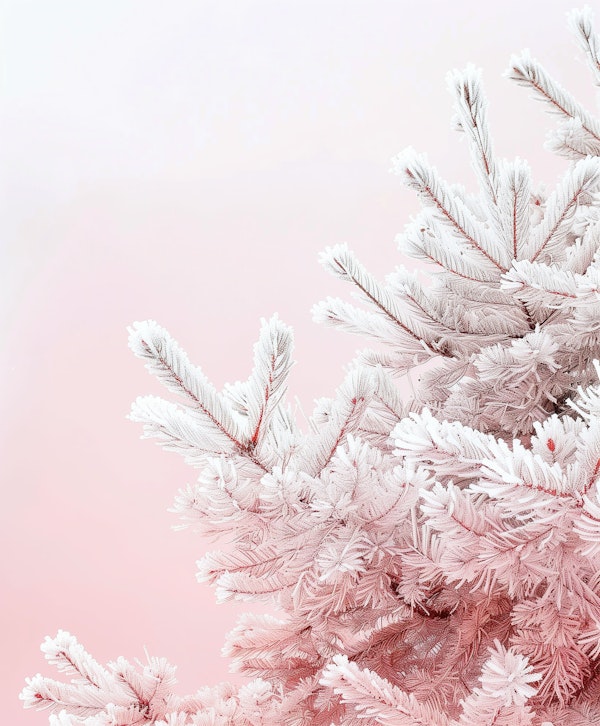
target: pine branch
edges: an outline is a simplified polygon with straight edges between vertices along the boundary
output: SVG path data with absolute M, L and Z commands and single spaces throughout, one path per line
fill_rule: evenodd
M 332 663 L 323 672 L 321 683 L 330 688 L 342 698 L 342 702 L 351 705 L 359 717 L 366 718 L 391 726 L 448 726 L 449 721 L 444 715 L 425 705 L 419 703 L 411 694 L 407 694 L 373 672 L 359 667 L 344 656 L 340 655 L 334 658 Z
M 258 539 L 269 526 L 269 517 L 264 514 L 261 499 L 261 490 L 256 478 L 256 470 L 248 472 L 244 470 L 244 459 L 206 458 L 197 483 L 188 486 L 179 492 L 171 511 L 179 515 L 184 522 L 175 529 L 191 527 L 209 536 L 221 534 L 242 543 L 251 531 L 254 539 Z
M 329 297 L 312 307 L 313 320 L 318 323 L 325 323 L 350 333 L 372 338 L 387 345 L 400 348 L 403 355 L 411 355 L 427 353 L 429 358 L 435 354 L 427 349 L 427 345 L 422 341 L 411 331 L 404 326 L 393 322 L 389 317 L 384 317 L 369 311 L 365 311 L 338 298 Z
M 596 190 L 600 182 L 600 158 L 593 158 L 589 157 L 578 161 L 571 172 L 566 175 L 557 190 L 548 198 L 543 219 L 532 231 L 530 241 L 526 249 L 526 256 L 533 263 L 543 252 L 543 257 L 551 259 L 553 254 L 564 245 L 564 241 L 569 229 L 570 220 L 577 207 L 591 192 Z
M 581 9 L 575 9 L 568 13 L 568 19 L 570 28 L 574 34 L 580 46 L 584 51 L 596 85 L 600 86 L 600 36 L 593 31 L 593 14 L 590 8 L 587 6 Z
M 297 620 L 292 622 L 266 614 L 245 613 L 240 618 L 236 627 L 228 635 L 223 654 L 232 659 L 235 671 L 266 678 L 274 676 L 285 679 L 288 684 L 296 684 L 303 678 L 315 675 L 323 663 L 323 658 L 317 653 L 310 631 L 305 622 Z
M 376 391 L 375 379 L 366 371 L 357 370 L 350 373 L 337 393 L 337 398 L 330 412 L 328 422 L 315 433 L 307 435 L 296 456 L 295 465 L 299 470 L 304 471 L 311 476 L 317 476 L 330 462 L 338 447 L 346 437 L 357 429 L 366 410 Z
M 520 56 L 512 56 L 509 68 L 504 75 L 510 79 L 532 90 L 535 96 L 547 104 L 549 111 L 557 114 L 567 120 L 576 118 L 580 120 L 585 137 L 587 143 L 600 145 L 600 123 L 584 109 L 574 98 L 549 76 L 542 66 L 530 55 L 529 51 L 523 51 Z
M 207 455 L 230 455 L 236 450 L 229 436 L 224 435 L 218 428 L 215 432 L 214 426 L 207 426 L 206 418 L 197 414 L 193 409 L 183 409 L 175 404 L 154 396 L 144 396 L 137 399 L 132 406 L 129 419 L 144 425 L 144 438 L 157 438 L 159 443 L 166 449 L 175 451 L 185 457 L 187 462 L 194 466 L 203 466 Z
M 566 251 L 565 261 L 563 265 L 565 270 L 578 274 L 585 274 L 588 269 L 594 264 L 594 259 L 600 247 L 600 224 L 596 221 L 588 223 L 581 237 L 576 238 L 575 242 Z
M 481 82 L 481 71 L 470 65 L 463 72 L 455 71 L 448 74 L 447 79 L 448 86 L 455 97 L 455 108 L 457 112 L 461 131 L 465 133 L 469 141 L 473 166 L 492 209 L 497 202 L 497 198 L 499 181 L 497 163 L 494 157 L 493 148 L 487 117 L 487 102 L 484 95 Z
M 388 331 L 380 326 L 382 337 L 392 343 L 396 337 L 392 328 L 390 333 L 389 323 L 396 327 L 401 336 L 400 340 L 413 340 L 412 347 L 427 348 L 427 343 L 435 339 L 440 326 L 429 320 L 407 314 L 406 309 L 389 288 L 380 284 L 373 276 L 369 274 L 346 245 L 342 244 L 326 249 L 321 255 L 320 260 L 322 265 L 338 278 L 352 282 L 367 302 L 371 304 L 377 313 L 381 315 L 388 324 Z M 327 306 L 335 317 L 351 325 L 354 315 L 360 322 L 360 318 L 351 306 L 344 307 L 337 302 L 329 299 Z M 318 317 L 323 317 L 323 307 L 315 306 L 314 310 Z M 368 326 L 370 320 L 362 320 L 363 326 Z
M 174 684 L 174 669 L 163 659 L 153 659 L 140 671 L 136 671 L 123 657 L 103 668 L 94 661 L 73 636 L 64 631 L 59 631 L 55 639 L 46 638 L 42 648 L 48 661 L 60 670 L 75 676 L 69 685 L 38 675 L 28 680 L 27 685 L 20 696 L 26 707 L 48 708 L 56 712 L 67 708 L 74 717 L 83 719 L 112 713 L 115 717 L 114 723 L 122 724 L 137 723 L 153 723 L 163 718 L 170 709 L 177 710 L 177 699 L 173 698 L 169 688 Z
M 441 267 L 444 271 L 462 279 L 476 283 L 496 281 L 497 277 L 496 270 L 489 265 L 483 264 L 472 248 L 460 244 L 451 236 L 443 233 L 440 223 L 429 216 L 422 215 L 415 223 L 408 225 L 404 232 L 396 236 L 396 242 L 400 251 L 410 257 L 431 262 Z
M 291 357 L 293 341 L 291 328 L 281 323 L 275 315 L 269 322 L 263 320 L 260 336 L 254 351 L 254 368 L 246 387 L 247 415 L 247 429 L 250 447 L 259 448 L 269 428 L 272 418 L 286 392 L 286 382 L 292 363 Z
M 542 677 L 539 673 L 534 673 L 526 658 L 515 653 L 513 649 L 507 650 L 496 640 L 495 649 L 490 649 L 492 655 L 483 667 L 481 679 L 482 688 L 476 688 L 473 692 L 462 704 L 462 714 L 458 721 L 452 724 L 458 726 L 531 726 L 538 721 L 534 721 L 535 713 L 526 705 L 526 701 L 536 693 L 536 688 L 529 685 Z
M 589 156 L 600 156 L 600 144 L 596 138 L 590 134 L 579 117 L 565 119 L 559 123 L 556 129 L 549 132 L 545 145 L 546 149 L 569 159 L 576 160 L 584 159 Z
M 503 455 L 510 456 L 510 450 L 504 442 L 498 442 L 491 436 L 469 428 L 457 422 L 438 421 L 427 408 L 418 413 L 412 413 L 398 424 L 391 433 L 396 446 L 394 454 L 416 464 L 429 465 L 437 472 L 465 479 L 480 477 L 482 461 L 493 458 L 495 451 L 499 450 Z
M 129 344 L 135 355 L 146 361 L 146 368 L 160 379 L 169 390 L 184 397 L 188 405 L 200 412 L 210 421 L 216 430 L 227 438 L 235 445 L 243 449 L 246 443 L 242 441 L 242 434 L 232 415 L 222 398 L 198 368 L 191 365 L 187 356 L 167 332 L 153 321 L 142 323 L 135 323 L 129 330 L 130 335 Z
M 255 347 L 255 364 L 253 372 L 246 383 L 226 388 L 226 395 L 218 393 L 197 367 L 192 367 L 186 355 L 164 329 L 152 321 L 145 323 L 136 323 L 130 331 L 130 346 L 136 355 L 147 361 L 146 367 L 160 379 L 172 391 L 185 397 L 189 409 L 187 414 L 156 398 L 138 399 L 130 417 L 144 423 L 146 435 L 159 437 L 171 448 L 181 451 L 195 461 L 205 453 L 221 453 L 245 457 L 265 473 L 278 461 L 286 455 L 286 450 L 269 450 L 270 444 L 290 444 L 289 438 L 278 436 L 272 429 L 271 424 L 275 417 L 280 425 L 286 419 L 280 405 L 286 389 L 285 383 L 291 366 L 292 337 L 290 327 L 283 325 L 275 316 L 268 322 L 263 321 L 260 338 Z M 181 436 L 191 433 L 191 440 L 184 444 Z
M 234 553 L 218 551 L 207 553 L 198 563 L 198 580 L 213 583 L 217 588 L 217 598 L 220 603 L 231 599 L 253 600 L 258 596 L 274 597 L 276 593 L 292 586 L 297 581 L 298 573 L 293 566 L 293 557 L 288 550 L 279 552 L 269 545 L 246 551 L 238 550 Z
M 505 272 L 507 263 L 506 252 L 500 248 L 490 236 L 483 225 L 473 216 L 459 196 L 455 195 L 450 188 L 438 175 L 436 170 L 429 165 L 424 155 L 418 155 L 412 149 L 408 149 L 394 159 L 393 171 L 401 176 L 406 186 L 417 191 L 425 204 L 431 208 L 437 219 L 443 226 L 465 244 L 485 259 L 490 270 Z
M 531 200 L 531 173 L 529 165 L 520 159 L 516 159 L 512 162 L 504 162 L 500 167 L 500 173 L 498 174 L 497 215 L 499 231 L 512 259 L 519 260 L 525 256 L 526 247 L 530 232 L 530 216 L 529 207 Z
M 574 307 L 578 298 L 578 293 L 582 283 L 582 276 L 574 274 L 555 265 L 550 266 L 539 262 L 532 262 L 528 260 L 522 260 L 514 263 L 511 269 L 503 277 L 501 289 L 516 296 L 526 304 L 553 310 L 570 309 Z

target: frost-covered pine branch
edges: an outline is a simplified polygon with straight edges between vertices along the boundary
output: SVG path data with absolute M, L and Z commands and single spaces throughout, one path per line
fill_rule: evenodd
M 315 319 L 382 341 L 392 352 L 366 351 L 359 358 L 360 363 L 383 367 L 398 374 L 428 360 L 442 361 L 423 375 L 417 401 L 443 418 L 456 419 L 477 429 L 503 432 L 507 437 L 531 434 L 534 422 L 563 409 L 565 401 L 579 383 L 593 381 L 592 358 L 600 356 L 600 339 L 594 322 L 599 241 L 597 192 L 600 185 L 600 156 L 585 156 L 571 166 L 552 193 L 542 197 L 534 192 L 530 169 L 521 159 L 510 161 L 495 158 L 487 126 L 486 105 L 479 73 L 470 67 L 449 76 L 449 87 L 455 95 L 459 129 L 466 135 L 480 186 L 479 195 L 468 195 L 462 188 L 446 183 L 424 157 L 410 150 L 396 157 L 393 169 L 423 199 L 423 211 L 398 239 L 400 249 L 410 256 L 433 263 L 432 284 L 425 288 L 417 276 L 399 268 L 382 283 L 374 281 L 344 244 L 329 249 L 321 259 L 327 269 L 356 286 L 363 308 L 332 298 L 315 307 Z M 576 275 L 578 294 L 567 298 L 561 292 L 567 274 Z M 555 278 L 554 295 L 541 295 L 540 284 L 550 293 Z M 526 269 L 531 285 L 522 279 Z
M 144 425 L 144 435 L 183 455 L 197 471 L 197 480 L 178 493 L 173 508 L 183 523 L 215 538 L 218 546 L 200 559 L 198 577 L 214 586 L 218 600 L 260 601 L 273 607 L 272 615 L 245 614 L 227 638 L 225 649 L 234 670 L 250 679 L 240 688 L 222 683 L 186 697 L 174 694 L 174 669 L 160 658 L 135 666 L 121 658 L 101 667 L 64 631 L 43 645 L 45 654 L 72 682 L 34 676 L 21 694 L 26 706 L 50 709 L 52 726 L 121 726 L 151 723 L 163 726 L 337 725 L 458 726 L 589 726 L 600 723 L 600 369 L 600 124 L 550 78 L 541 66 L 525 55 L 513 61 L 511 75 L 540 94 L 561 117 L 569 133 L 570 166 L 551 194 L 535 191 L 529 166 L 523 160 L 506 161 L 494 154 L 480 74 L 471 67 L 448 76 L 456 100 L 457 128 L 466 136 L 481 191 L 475 196 L 444 180 L 423 156 L 410 151 L 397 157 L 394 168 L 423 201 L 423 211 L 398 239 L 403 253 L 430 262 L 430 280 L 399 267 L 383 281 L 377 280 L 344 244 L 327 249 L 321 260 L 331 273 L 351 283 L 362 307 L 330 298 L 316 307 L 316 318 L 383 343 L 387 349 L 362 352 L 333 397 L 318 401 L 306 433 L 295 421 L 285 397 L 292 352 L 292 333 L 276 316 L 262 323 L 249 379 L 216 390 L 165 330 L 153 322 L 134 324 L 129 344 L 176 400 L 145 396 L 135 402 L 130 418 Z M 589 9 L 573 13 L 570 20 L 598 81 L 598 42 Z M 426 364 L 410 400 L 402 400 L 392 376 Z

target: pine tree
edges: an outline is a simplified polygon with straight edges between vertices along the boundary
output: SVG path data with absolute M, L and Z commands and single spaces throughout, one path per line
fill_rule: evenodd
M 158 657 L 134 666 L 122 658 L 99 666 L 70 633 L 60 632 L 41 646 L 47 660 L 73 679 L 67 683 L 35 675 L 21 695 L 27 707 L 50 708 L 53 726 L 120 726 L 151 723 L 167 726 L 386 724 L 393 726 L 589 726 L 600 723 L 600 492 L 600 145 L 600 123 L 554 81 L 528 53 L 513 58 L 507 76 L 534 91 L 561 120 L 547 145 L 570 160 L 566 173 L 550 194 L 534 189 L 528 163 L 494 156 L 479 71 L 471 67 L 448 76 L 456 100 L 456 128 L 466 136 L 481 188 L 477 196 L 443 180 L 425 157 L 409 149 L 394 160 L 394 169 L 421 198 L 424 209 L 397 239 L 403 254 L 431 263 L 428 277 L 398 267 L 384 282 L 376 280 L 344 244 L 325 250 L 321 261 L 332 274 L 353 284 L 363 307 L 332 298 L 315 307 L 315 318 L 386 345 L 360 353 L 334 398 L 319 401 L 307 432 L 301 432 L 284 397 L 292 358 L 292 331 L 275 316 L 262 324 L 249 379 L 217 391 L 165 330 L 153 321 L 132 325 L 129 345 L 177 400 L 141 397 L 134 404 L 130 418 L 143 424 L 144 435 L 183 455 L 198 472 L 198 482 L 179 493 L 174 506 L 185 524 L 219 540 L 222 548 L 204 555 L 199 577 L 215 586 L 218 600 L 266 601 L 278 615 L 244 615 L 227 639 L 226 650 L 235 670 L 250 678 L 241 688 L 224 683 L 181 698 L 173 692 L 174 668 Z M 570 23 L 600 86 L 600 36 L 593 33 L 591 10 L 572 11 Z M 394 378 L 424 364 L 412 398 L 401 401 Z

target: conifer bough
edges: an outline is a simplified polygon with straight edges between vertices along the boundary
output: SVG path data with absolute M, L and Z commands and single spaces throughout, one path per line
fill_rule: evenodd
M 277 615 L 243 615 L 224 646 L 234 670 L 249 677 L 243 687 L 221 684 L 184 697 L 174 694 L 174 668 L 158 657 L 134 666 L 121 657 L 104 667 L 95 662 L 71 634 L 62 631 L 41 646 L 47 660 L 71 678 L 70 683 L 35 675 L 20 694 L 27 707 L 49 708 L 52 726 L 257 726 L 261 725 L 514 726 L 589 726 L 600 724 L 600 489 L 600 135 L 600 122 L 558 85 L 528 53 L 512 58 L 508 76 L 533 91 L 560 120 L 547 145 L 570 160 L 563 178 L 549 195 L 534 189 L 528 163 L 494 156 L 479 72 L 471 67 L 448 77 L 456 101 L 457 129 L 466 136 L 481 192 L 474 196 L 443 180 L 425 157 L 408 150 L 394 160 L 394 169 L 421 198 L 424 209 L 397 239 L 403 254 L 432 263 L 428 286 L 417 275 L 399 267 L 383 283 L 370 274 L 344 244 L 325 250 L 321 261 L 332 274 L 353 284 L 363 307 L 331 298 L 314 307 L 316 319 L 381 342 L 385 347 L 361 352 L 334 398 L 319 401 L 307 432 L 301 432 L 284 397 L 292 352 L 292 331 L 275 317 L 263 322 L 249 379 L 217 391 L 163 328 L 153 322 L 137 323 L 130 329 L 130 346 L 175 398 L 141 397 L 133 406 L 131 418 L 143 424 L 144 435 L 183 455 L 199 471 L 197 483 L 180 492 L 174 505 L 184 524 L 221 540 L 225 548 L 206 554 L 199 563 L 199 578 L 214 585 L 219 602 L 235 599 L 270 603 Z M 594 32 L 589 8 L 570 13 L 570 25 L 600 86 L 600 37 Z M 430 360 L 410 400 L 401 400 L 393 377 Z

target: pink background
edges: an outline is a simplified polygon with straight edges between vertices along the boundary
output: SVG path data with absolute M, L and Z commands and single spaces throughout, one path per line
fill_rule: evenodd
M 195 476 L 178 458 L 139 438 L 140 428 L 124 418 L 136 395 L 161 391 L 126 347 L 126 325 L 150 317 L 165 325 L 217 385 L 248 376 L 260 318 L 276 312 L 295 328 L 297 358 L 290 389 L 308 415 L 314 398 L 330 394 L 343 378 L 342 366 L 363 343 L 312 323 L 310 305 L 329 294 L 348 293 L 319 267 L 316 254 L 327 245 L 346 240 L 372 271 L 382 275 L 400 261 L 392 239 L 418 207 L 415 200 L 388 171 L 390 157 L 408 144 L 425 151 L 447 178 L 474 186 L 465 148 L 450 127 L 452 101 L 445 89 L 445 73 L 470 61 L 484 68 L 497 152 L 529 158 L 538 180 L 552 183 L 567 163 L 542 151 L 543 133 L 553 123 L 523 91 L 500 77 L 511 54 L 528 46 L 565 85 L 594 110 L 594 88 L 564 24 L 571 2 L 509 0 L 503 3 L 322 0 L 73 1 L 5 0 L 1 9 L 3 233 L 2 237 L 0 433 L 3 496 L 0 516 L 3 724 L 46 723 L 46 713 L 23 712 L 17 697 L 26 675 L 48 671 L 38 648 L 44 636 L 62 628 L 74 632 L 99 661 L 154 653 L 178 664 L 182 693 L 228 677 L 220 647 L 241 608 L 215 605 L 212 590 L 195 582 L 195 561 L 206 545 L 191 533 L 172 533 L 175 516 L 166 512 L 177 490 Z

